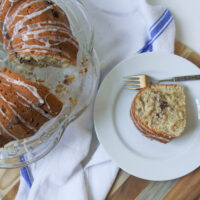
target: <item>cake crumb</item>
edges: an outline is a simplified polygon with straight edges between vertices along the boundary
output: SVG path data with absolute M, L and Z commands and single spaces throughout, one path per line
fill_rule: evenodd
M 70 74 L 72 75 L 65 75 L 65 79 L 63 81 L 64 84 L 69 85 L 76 81 L 76 77 L 75 74 Z
M 41 83 L 45 81 L 44 80 L 38 79 L 36 81 Z
M 67 89 L 63 86 L 65 85 L 59 84 L 56 86 L 55 92 L 58 94 L 62 93 Z
M 85 57 L 84 57 L 82 62 L 81 63 L 81 68 L 85 68 L 84 67 L 88 61 L 89 60 Z
M 69 100 L 72 104 L 76 105 L 78 102 L 78 100 L 71 97 L 70 96 Z
M 86 67 L 82 69 L 78 72 L 81 74 L 87 73 L 88 72 L 88 68 Z
M 60 84 L 59 84 L 55 87 L 58 88 L 64 88 L 64 85 Z

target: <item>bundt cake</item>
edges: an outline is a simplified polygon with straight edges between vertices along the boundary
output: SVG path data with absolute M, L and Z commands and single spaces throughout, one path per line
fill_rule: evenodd
M 4 67 L 0 72 L 0 147 L 7 143 L 13 140 L 26 138 L 31 136 L 36 133 L 43 124 L 52 118 L 57 116 L 60 112 L 63 106 L 62 101 L 58 100 L 56 96 L 49 92 L 48 88 L 41 84 L 27 80 L 21 75 L 15 72 L 12 72 Z
M 77 56 L 78 48 L 78 43 L 72 33 L 68 19 L 66 15 L 63 10 L 50 0 L 0 0 L 0 41 L 3 43 L 9 54 L 9 59 L 12 63 L 17 64 L 26 64 L 30 65 L 43 67 L 44 66 L 51 66 L 62 67 L 66 65 L 71 64 L 75 65 Z
M 176 84 L 162 84 L 158 85 L 152 85 L 141 90 L 136 96 L 133 101 L 131 108 L 130 114 L 133 121 L 138 130 L 143 133 L 147 137 L 165 143 L 169 142 L 173 138 L 180 136 L 184 130 L 186 123 L 186 113 L 185 102 L 184 87 L 180 85 Z

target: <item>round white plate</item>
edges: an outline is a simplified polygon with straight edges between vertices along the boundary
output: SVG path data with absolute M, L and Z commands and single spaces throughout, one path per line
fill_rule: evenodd
M 187 111 L 187 125 L 183 135 L 166 144 L 163 144 L 156 141 L 153 141 L 143 136 L 135 127 L 130 117 L 130 110 L 131 104 L 137 91 L 125 90 L 123 77 L 128 75 L 145 74 L 149 75 L 156 79 L 161 79 L 176 76 L 200 74 L 200 70 L 195 65 L 183 58 L 172 54 L 162 53 L 145 53 L 130 58 L 117 65 L 106 77 L 101 85 L 95 102 L 94 117 L 95 127 L 98 139 L 112 159 L 117 163 L 120 168 L 133 175 L 143 179 L 159 181 L 174 179 L 185 175 L 200 166 L 200 125 L 198 117 L 198 105 L 200 102 L 200 81 L 191 81 L 179 82 L 186 87 L 185 88 Z

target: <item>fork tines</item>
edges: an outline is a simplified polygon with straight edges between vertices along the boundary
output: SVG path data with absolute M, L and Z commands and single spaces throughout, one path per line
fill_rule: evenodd
M 143 88 L 146 87 L 146 76 L 144 75 L 133 75 L 129 76 L 125 76 L 124 78 L 126 79 L 125 82 L 126 87 L 127 85 L 126 89 L 133 90 L 138 90 Z M 132 86 L 134 87 L 131 87 Z
M 139 79 L 141 75 L 133 75 L 129 76 L 125 76 L 124 78 L 131 79 Z

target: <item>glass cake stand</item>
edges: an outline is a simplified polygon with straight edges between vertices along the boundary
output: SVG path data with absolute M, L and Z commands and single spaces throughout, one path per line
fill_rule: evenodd
M 43 68 L 37 67 L 31 67 L 13 66 L 9 63 L 7 54 L 2 45 L 0 47 L 0 68 L 5 67 L 9 68 L 13 71 L 19 72 L 28 79 L 34 81 L 38 79 L 42 80 L 50 89 L 50 91 L 56 95 L 64 104 L 63 108 L 60 114 L 43 125 L 34 136 L 20 140 L 13 141 L 7 144 L 2 148 L 0 148 L 0 168 L 13 168 L 25 166 L 40 159 L 50 152 L 60 140 L 65 130 L 69 124 L 83 113 L 83 112 L 88 106 L 96 90 L 99 77 L 99 63 L 98 58 L 93 47 L 93 30 L 87 18 L 86 9 L 80 1 L 66 0 L 55 0 L 53 1 L 63 9 L 68 17 L 73 34 L 79 42 L 79 50 L 77 58 L 77 66 L 73 66 L 71 65 L 66 68 L 57 68 L 52 66 Z M 76 81 L 68 85 L 61 85 L 67 74 L 72 74 Z

